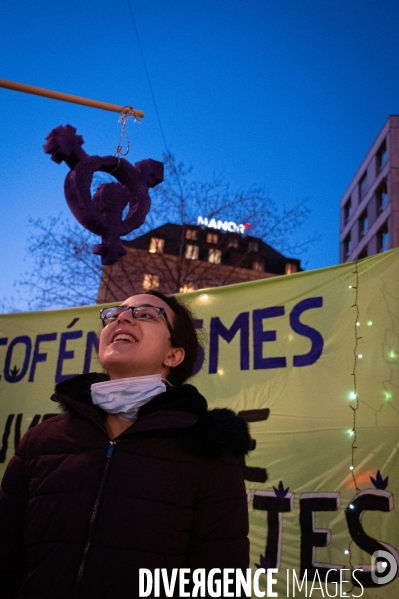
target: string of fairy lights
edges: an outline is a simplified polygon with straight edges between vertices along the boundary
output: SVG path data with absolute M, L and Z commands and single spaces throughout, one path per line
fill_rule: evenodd
M 359 317 L 360 312 L 358 303 L 359 293 L 359 275 L 358 262 L 354 263 L 355 268 L 354 272 L 356 285 L 349 285 L 349 288 L 354 290 L 355 296 L 354 302 L 351 308 L 355 310 L 354 339 L 354 347 L 353 351 L 354 357 L 352 373 L 353 381 L 353 390 L 349 396 L 351 403 L 349 404 L 353 414 L 353 425 L 349 432 L 350 436 L 353 437 L 351 448 L 351 459 L 350 470 L 356 493 L 356 495 L 361 491 L 357 484 L 355 468 L 355 452 L 357 448 L 357 436 L 356 421 L 357 411 L 359 407 L 359 402 L 357 386 L 357 364 L 359 359 L 362 359 L 363 355 L 358 352 L 359 341 L 363 338 L 358 333 L 360 324 Z M 352 503 L 348 508 L 353 509 Z
M 354 350 L 353 348 L 354 359 L 352 372 L 353 382 L 353 389 L 349 394 L 350 406 L 353 416 L 353 423 L 352 428 L 348 430 L 349 436 L 353 437 L 351 447 L 351 462 L 349 467 L 355 490 L 355 497 L 357 497 L 361 490 L 358 486 L 356 477 L 355 458 L 355 453 L 357 449 L 357 411 L 359 407 L 359 399 L 357 385 L 357 368 L 358 360 L 363 358 L 362 354 L 358 352 L 359 341 L 363 338 L 359 333 L 360 322 L 359 317 L 360 314 L 358 301 L 359 297 L 359 272 L 358 261 L 354 265 L 355 285 L 349 285 L 349 289 L 354 291 L 355 298 L 351 308 L 355 309 L 355 313 L 356 317 L 354 327 Z M 354 542 L 352 538 L 344 552 L 349 558 L 349 564 L 352 571 L 354 567 L 352 560 L 352 556 L 351 547 Z M 387 402 L 392 399 L 392 391 L 384 385 L 384 398 Z M 399 356 L 392 346 L 388 351 L 388 357 L 390 360 L 395 359 Z M 364 325 L 369 327 L 373 325 L 372 320 L 365 320 Z M 354 509 L 354 503 L 350 502 L 347 509 Z M 349 595 L 354 588 L 353 582 L 350 591 L 342 594 Z
M 353 419 L 352 428 L 348 430 L 350 437 L 353 437 L 351 447 L 351 462 L 349 468 L 355 489 L 356 497 L 362 490 L 358 487 L 356 475 L 355 462 L 355 455 L 357 448 L 357 411 L 359 408 L 359 400 L 357 384 L 357 368 L 358 360 L 362 359 L 363 355 L 358 352 L 359 341 L 363 338 L 359 333 L 360 322 L 359 318 L 360 314 L 358 299 L 359 301 L 359 271 L 357 260 L 354 264 L 355 269 L 352 273 L 355 277 L 355 284 L 349 285 L 349 289 L 354 291 L 354 301 L 351 308 L 355 310 L 354 335 L 353 362 L 353 368 L 351 374 L 353 378 L 353 390 L 349 393 L 350 407 L 352 411 Z M 351 538 L 348 546 L 343 553 L 349 556 L 349 563 L 351 570 L 353 570 L 352 555 L 351 548 L 353 541 Z M 349 503 L 348 509 L 354 509 L 353 503 Z M 371 326 L 372 322 L 367 320 L 367 325 Z M 349 592 L 350 594 L 353 588 L 353 583 Z M 343 593 L 346 595 L 349 593 Z

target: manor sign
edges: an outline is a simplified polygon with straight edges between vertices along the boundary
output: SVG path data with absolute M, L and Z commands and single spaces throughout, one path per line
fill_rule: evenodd
M 250 224 L 237 224 L 232 221 L 227 221 L 217 220 L 213 218 L 209 220 L 207 217 L 198 216 L 197 223 L 199 225 L 220 230 L 227 232 L 237 233 L 244 234 L 245 230 L 250 228 Z

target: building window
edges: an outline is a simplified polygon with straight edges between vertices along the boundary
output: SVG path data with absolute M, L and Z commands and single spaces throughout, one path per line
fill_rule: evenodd
M 250 241 L 248 244 L 248 251 L 251 252 L 258 252 L 259 250 L 259 242 L 257 241 Z
M 164 245 L 165 240 L 162 238 L 151 238 L 149 249 L 150 254 L 151 253 L 163 253 Z
M 390 248 L 389 236 L 388 225 L 386 222 L 380 229 L 377 234 L 378 252 L 384 252 L 389 250 Z
M 343 213 L 344 220 L 344 224 L 346 224 L 349 220 L 351 216 L 352 212 L 352 210 L 351 197 L 349 197 L 344 206 Z
M 185 233 L 185 238 L 191 240 L 197 240 L 197 230 L 191 229 L 187 229 Z
M 156 289 L 158 288 L 160 283 L 159 276 L 154 274 L 149 274 L 149 273 L 144 275 L 143 284 L 143 288 L 148 290 L 149 289 Z
M 387 161 L 388 157 L 386 144 L 386 140 L 384 140 L 376 154 L 377 164 L 377 171 L 381 170 L 385 165 Z
M 289 275 L 290 274 L 296 273 L 298 269 L 297 264 L 286 262 L 285 267 L 285 274 Z
M 237 238 L 230 238 L 228 242 L 228 247 L 238 248 L 239 246 L 239 239 Z
M 179 288 L 179 292 L 181 293 L 185 293 L 190 292 L 195 290 L 195 284 L 192 282 L 186 282 Z
M 185 258 L 194 260 L 198 259 L 199 253 L 199 246 L 197 245 L 188 244 L 186 245 L 185 254 Z
M 220 264 L 221 262 L 221 257 L 222 253 L 221 250 L 214 248 L 210 248 L 209 250 L 208 257 L 208 261 L 211 263 Z
M 361 215 L 359 219 L 359 238 L 360 238 L 364 237 L 367 233 L 369 228 L 369 223 L 367 211 L 366 209 Z
M 377 205 L 380 212 L 381 212 L 388 206 L 389 198 L 388 199 L 387 185 L 386 180 L 384 180 L 378 189 L 376 193 L 377 197 Z
M 207 243 L 211 243 L 216 244 L 218 243 L 218 235 L 215 233 L 208 233 L 207 236 Z
M 361 201 L 365 196 L 368 190 L 367 177 L 367 170 L 364 175 L 362 177 L 359 182 L 359 195 Z
M 352 243 L 351 236 L 349 235 L 345 238 L 344 243 L 344 259 L 345 259 L 349 258 L 352 252 Z
M 259 261 L 255 261 L 253 262 L 252 263 L 252 270 L 256 271 L 257 272 L 264 272 L 264 266 L 263 262 Z

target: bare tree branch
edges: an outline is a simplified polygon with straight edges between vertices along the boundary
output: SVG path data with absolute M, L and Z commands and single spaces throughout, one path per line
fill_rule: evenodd
M 211 182 L 197 182 L 192 178 L 191 169 L 178 162 L 171 153 L 164 154 L 165 182 L 151 191 L 152 207 L 145 224 L 139 229 L 127 236 L 125 240 L 133 240 L 147 232 L 168 222 L 182 225 L 178 256 L 171 261 L 171 256 L 160 254 L 151 254 L 147 251 L 135 251 L 134 269 L 125 257 L 118 262 L 118 277 L 115 276 L 116 269 L 112 267 L 101 268 L 100 258 L 92 253 L 92 245 L 98 242 L 98 238 L 75 222 L 71 223 L 60 216 L 46 219 L 30 219 L 32 231 L 28 239 L 27 254 L 32 267 L 14 284 L 30 310 L 85 305 L 96 303 L 100 286 L 110 301 L 117 301 L 126 288 L 140 291 L 144 274 L 150 272 L 156 275 L 167 273 L 169 292 L 177 292 L 188 282 L 194 283 L 206 279 L 212 280 L 212 273 L 220 264 L 202 260 L 190 260 L 185 257 L 186 240 L 185 233 L 187 226 L 196 224 L 199 214 L 204 218 L 241 223 L 250 223 L 250 235 L 261 239 L 281 252 L 292 255 L 299 251 L 303 252 L 314 242 L 313 238 L 299 244 L 294 236 L 308 215 L 309 209 L 305 199 L 288 209 L 277 205 L 261 187 L 253 186 L 233 193 L 222 177 L 215 177 Z M 228 283 L 236 268 L 241 268 L 248 255 L 241 255 L 220 284 Z M 97 186 L 112 179 L 109 175 L 97 172 L 93 178 L 92 194 Z M 14 300 L 4 299 L 0 304 L 0 311 L 15 311 Z

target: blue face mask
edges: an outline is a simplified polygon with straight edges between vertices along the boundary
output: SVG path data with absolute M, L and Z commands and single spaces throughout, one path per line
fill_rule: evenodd
M 155 396 L 165 391 L 166 387 L 160 374 L 119 379 L 102 382 L 91 385 L 91 392 L 93 404 L 98 406 L 108 413 L 115 414 L 124 421 L 131 421 L 135 419 L 140 407 L 148 402 Z

